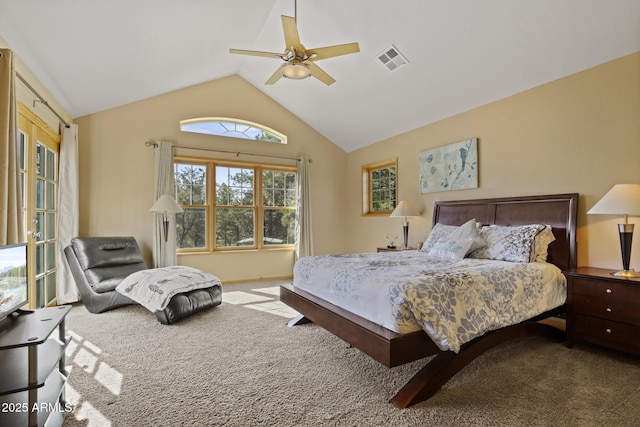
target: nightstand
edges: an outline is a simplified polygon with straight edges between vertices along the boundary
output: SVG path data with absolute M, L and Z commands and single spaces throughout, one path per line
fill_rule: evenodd
M 566 330 L 567 334 L 566 347 L 572 347 L 576 338 L 617 350 L 640 356 L 640 279 L 611 276 L 611 270 L 587 267 L 580 267 L 565 272 L 568 282 Z
M 404 248 L 400 247 L 392 248 L 382 247 L 378 247 L 377 250 L 377 252 L 396 252 L 412 250 L 416 250 L 416 248 Z

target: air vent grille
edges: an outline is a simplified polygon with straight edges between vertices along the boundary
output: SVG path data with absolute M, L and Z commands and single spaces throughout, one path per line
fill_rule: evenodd
M 408 61 L 399 51 L 393 44 L 391 47 L 386 49 L 378 55 L 378 59 L 384 64 L 386 68 L 392 71 L 408 63 Z

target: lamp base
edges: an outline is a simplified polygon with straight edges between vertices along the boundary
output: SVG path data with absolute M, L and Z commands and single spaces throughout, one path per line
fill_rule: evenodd
M 403 221 L 403 227 L 404 245 L 404 249 L 408 249 L 408 241 L 409 225 L 408 221 L 405 218 L 405 221 Z
M 633 270 L 620 270 L 622 271 L 617 271 L 609 273 L 613 276 L 620 277 L 636 278 L 640 278 L 640 272 L 637 272 Z

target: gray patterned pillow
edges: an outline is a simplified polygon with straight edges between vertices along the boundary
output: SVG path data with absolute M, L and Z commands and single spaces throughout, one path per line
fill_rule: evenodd
M 534 225 L 514 226 L 498 226 L 494 225 L 482 228 L 481 233 L 488 245 L 472 252 L 467 256 L 473 258 L 488 259 L 524 263 L 529 262 L 535 258 L 535 239 L 536 235 L 544 229 L 545 225 L 532 224 Z

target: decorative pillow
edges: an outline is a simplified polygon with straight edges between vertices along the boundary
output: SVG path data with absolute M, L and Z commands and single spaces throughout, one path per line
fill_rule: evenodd
M 445 237 L 438 240 L 431 248 L 428 253 L 431 256 L 453 259 L 463 259 L 469 251 L 474 241 L 473 237 L 457 240 Z
M 536 235 L 535 240 L 535 250 L 534 257 L 531 261 L 542 262 L 546 262 L 548 255 L 548 247 L 552 242 L 556 240 L 555 236 L 553 234 L 551 226 L 545 225 L 544 229 Z
M 487 244 L 476 227 L 476 220 L 474 218 L 459 226 L 445 225 L 438 223 L 435 225 L 421 249 L 422 252 L 429 253 L 436 243 L 443 239 L 448 242 L 461 241 L 468 239 L 472 239 L 472 243 L 468 251 L 470 252 L 483 247 Z
M 483 227 L 481 233 L 488 245 L 472 252 L 468 256 L 471 258 L 477 258 L 499 260 L 514 262 L 526 263 L 535 258 L 535 236 L 545 228 L 545 225 L 532 224 L 534 225 L 514 226 L 498 226 L 494 225 L 487 227 Z

